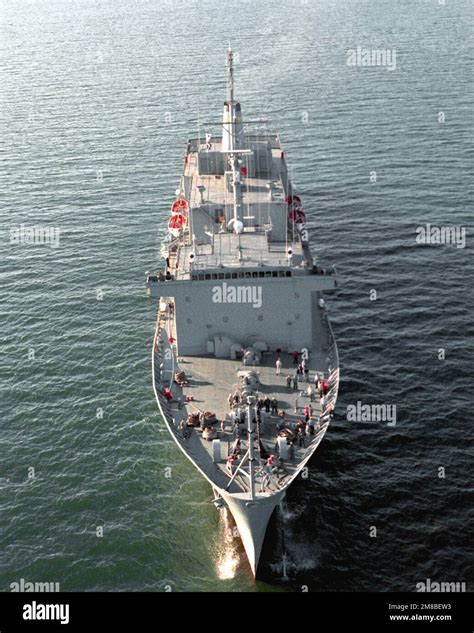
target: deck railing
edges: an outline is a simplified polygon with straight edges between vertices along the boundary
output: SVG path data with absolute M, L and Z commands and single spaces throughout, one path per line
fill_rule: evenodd
M 327 355 L 329 368 L 328 387 L 328 391 L 326 395 L 326 406 L 320 417 L 322 418 L 329 414 L 334 409 L 338 394 L 340 373 L 339 368 L 339 356 L 333 330 L 330 322 L 328 318 L 325 319 L 329 330 L 329 346 Z

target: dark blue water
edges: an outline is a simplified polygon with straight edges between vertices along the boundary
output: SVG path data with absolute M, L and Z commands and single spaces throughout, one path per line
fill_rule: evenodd
M 1 354 L 0 590 L 19 580 L 59 582 L 62 590 L 285 590 L 414 591 L 417 581 L 473 582 L 469 539 L 472 534 L 472 274 L 472 48 L 473 5 L 470 0 L 424 1 L 225 2 L 86 1 L 4 3 L 0 26 L 0 90 Z M 337 415 L 309 468 L 309 478 L 293 485 L 284 510 L 271 524 L 260 567 L 261 581 L 254 586 L 240 548 L 211 502 L 210 489 L 183 457 L 163 428 L 151 390 L 150 355 L 156 308 L 144 294 L 144 271 L 156 269 L 165 220 L 181 171 L 186 138 L 195 131 L 196 118 L 219 118 L 225 93 L 225 51 L 230 40 L 237 56 L 237 91 L 246 117 L 268 116 L 279 131 L 308 215 L 320 260 L 338 267 L 340 290 L 329 306 L 341 357 L 342 380 Z M 416 244 L 416 228 L 424 225 L 465 227 L 467 246 Z M 396 68 L 347 66 L 347 50 L 359 47 L 397 50 Z M 60 246 L 11 244 L 10 230 L 22 224 L 60 229 Z M 397 406 L 397 423 L 347 421 L 347 407 L 357 402 Z M 282 553 L 286 552 L 288 581 L 283 581 Z

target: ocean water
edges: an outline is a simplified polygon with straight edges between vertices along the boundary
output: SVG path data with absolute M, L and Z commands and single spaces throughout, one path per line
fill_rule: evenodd
M 410 0 L 228 1 L 27 0 L 0 3 L 0 232 L 1 324 L 0 591 L 18 580 L 59 582 L 62 591 L 301 591 L 413 591 L 422 580 L 474 582 L 469 540 L 472 535 L 472 372 L 473 332 L 472 183 L 473 149 L 472 30 L 474 9 L 471 0 Z M 309 469 L 309 478 L 293 485 L 282 510 L 271 523 L 262 556 L 259 581 L 255 584 L 224 515 L 213 509 L 210 489 L 181 454 L 164 429 L 152 394 L 150 357 L 156 307 L 145 295 L 145 271 L 157 269 L 160 239 L 181 171 L 186 139 L 195 132 L 197 119 L 220 118 L 225 92 L 225 52 L 230 40 L 236 55 L 236 90 L 246 117 L 268 116 L 280 134 L 310 221 L 313 243 L 321 261 L 338 267 L 339 291 L 328 303 L 339 348 L 342 374 L 337 414 Z M 466 229 L 465 249 L 452 244 L 419 245 L 416 228 L 428 224 Z M 397 405 L 397 423 L 347 421 L 347 407 L 358 403 Z M 396 50 L 396 68 L 348 66 L 348 50 L 358 48 Z M 11 243 L 12 230 L 23 225 L 59 230 L 59 245 Z

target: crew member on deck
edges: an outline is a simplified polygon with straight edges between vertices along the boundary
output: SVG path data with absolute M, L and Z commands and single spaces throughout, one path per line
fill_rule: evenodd
M 309 381 L 309 368 L 306 363 L 303 370 L 304 372 L 305 382 L 308 383 Z
M 280 358 L 277 358 L 276 363 L 276 375 L 281 375 L 282 363 L 282 362 Z
M 230 475 L 234 474 L 233 473 L 233 468 L 236 461 L 236 458 L 234 454 L 228 455 L 226 467 Z
M 275 397 L 274 396 L 271 400 L 271 413 L 275 415 L 278 415 L 278 403 Z

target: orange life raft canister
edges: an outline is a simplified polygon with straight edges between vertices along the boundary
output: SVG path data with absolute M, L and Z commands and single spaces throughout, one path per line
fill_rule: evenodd
M 180 213 L 178 214 L 188 213 L 189 207 L 187 201 L 183 198 L 178 198 L 172 203 L 171 210 L 172 214 L 173 214 Z

